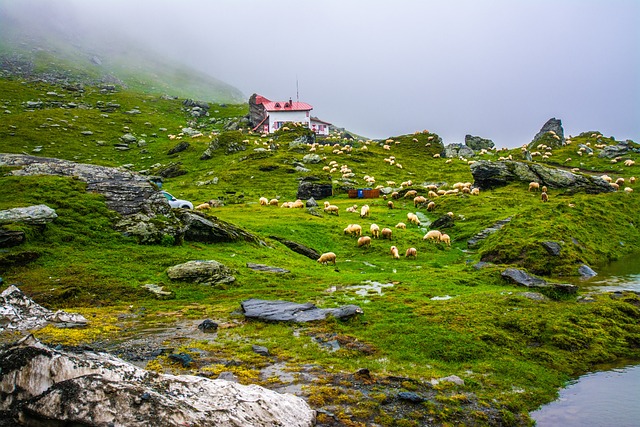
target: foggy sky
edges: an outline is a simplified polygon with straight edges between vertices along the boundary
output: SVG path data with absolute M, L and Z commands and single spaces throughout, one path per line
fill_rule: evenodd
M 85 28 L 108 29 L 128 36 L 158 52 L 177 59 L 238 88 L 248 97 L 255 92 L 273 100 L 295 99 L 297 79 L 300 100 L 314 105 L 313 115 L 358 134 L 377 139 L 427 129 L 441 135 L 446 143 L 463 142 L 466 133 L 492 139 L 499 146 L 515 147 L 529 142 L 548 118 L 562 118 L 565 134 L 596 130 L 620 140 L 640 138 L 640 0 L 453 0 L 447 1 L 379 0 L 180 0 L 54 0 L 62 16 L 79 17 Z

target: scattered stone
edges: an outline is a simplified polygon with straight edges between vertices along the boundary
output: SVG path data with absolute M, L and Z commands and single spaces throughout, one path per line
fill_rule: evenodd
M 304 156 L 302 160 L 304 163 L 308 163 L 315 164 L 320 163 L 322 160 L 321 156 L 320 156 L 317 154 L 308 154 Z
M 0 390 L 11 391 L 10 398 L 0 399 L 0 407 L 7 425 L 42 424 L 42 420 L 58 425 L 62 424 L 141 427 L 150 425 L 172 427 L 189 425 L 226 427 L 249 426 L 265 427 L 270 426 L 310 427 L 315 424 L 315 413 L 303 399 L 290 394 L 281 394 L 256 385 L 245 386 L 236 383 L 193 376 L 167 375 L 145 370 L 108 354 L 82 351 L 67 352 L 47 347 L 29 336 L 13 345 L 4 347 L 0 352 Z
M 312 198 L 316 200 L 325 198 L 333 196 L 333 189 L 332 184 L 325 184 L 314 182 L 314 181 L 319 179 L 316 177 L 307 177 L 299 183 L 297 194 L 297 198 L 302 200 L 306 200 Z
M 308 208 L 313 208 L 318 207 L 318 204 L 314 198 L 312 197 L 306 201 L 305 206 Z
M 137 138 L 133 135 L 131 133 L 127 133 L 123 135 L 120 138 L 121 141 L 128 144 L 137 142 Z
M 205 217 L 203 213 L 186 210 L 175 213 L 183 225 L 184 239 L 190 241 L 196 241 L 206 243 L 214 243 L 243 241 L 264 245 L 266 244 L 255 235 L 234 225 L 214 217 L 210 216 Z
M 399 392 L 397 396 L 401 400 L 408 401 L 414 403 L 421 403 L 427 400 L 421 396 L 416 393 L 412 392 Z
M 468 248 L 473 248 L 477 247 L 479 243 L 490 235 L 498 231 L 507 224 L 511 221 L 511 217 L 505 218 L 507 219 L 497 221 L 496 223 L 480 232 L 467 241 Z
M 39 305 L 29 298 L 15 285 L 11 285 L 0 294 L 0 332 L 7 330 L 13 330 L 22 331 L 36 329 L 43 327 L 48 323 L 53 323 L 60 327 L 83 327 L 87 325 L 88 321 L 82 315 L 73 313 L 68 313 L 61 311 L 53 312 Z
M 562 246 L 557 242 L 550 241 L 546 241 L 541 243 L 543 247 L 547 250 L 548 253 L 553 256 L 559 256 L 561 252 Z
M 532 141 L 529 146 L 533 148 L 536 142 L 544 137 L 551 132 L 559 137 L 559 139 L 553 138 L 548 138 L 544 139 L 554 148 L 561 147 L 565 140 L 564 136 L 564 132 L 562 127 L 562 123 L 560 119 L 552 118 L 546 122 L 538 133 L 534 137 Z
M 188 368 L 193 362 L 193 361 L 192 357 L 188 354 L 183 352 L 181 353 L 175 354 L 171 354 L 167 357 L 171 360 L 178 363 L 181 363 L 184 368 Z
M 465 384 L 463 380 L 459 377 L 455 375 L 449 375 L 451 376 L 444 377 L 437 380 L 435 381 L 442 382 L 451 382 L 457 385 L 462 386 Z
M 475 156 L 475 152 L 470 148 L 463 144 L 459 143 L 453 143 L 448 145 L 444 148 L 443 157 L 450 158 L 455 158 L 464 157 L 466 158 Z
M 578 269 L 578 271 L 581 276 L 581 278 L 586 279 L 597 276 L 597 273 L 587 265 L 586 264 L 582 264 Z
M 530 288 L 549 288 L 563 294 L 577 294 L 578 287 L 570 284 L 548 283 L 543 279 L 538 277 L 533 276 L 525 272 L 525 271 L 514 268 L 508 268 L 501 273 L 502 277 L 518 285 Z
M 93 135 L 93 132 L 91 131 L 82 131 L 81 134 L 87 136 Z
M 268 272 L 277 273 L 289 273 L 290 271 L 283 268 L 275 267 L 268 266 L 263 264 L 247 263 L 246 266 L 252 270 Z
M 627 142 L 621 142 L 615 145 L 609 145 L 605 147 L 600 153 L 597 157 L 604 158 L 613 158 L 627 155 L 631 150 L 631 148 Z
M 170 155 L 178 153 L 184 151 L 190 147 L 189 143 L 185 141 L 179 142 L 176 146 L 169 150 L 167 154 Z
M 229 268 L 214 260 L 198 260 L 196 261 L 191 261 L 168 268 L 166 272 L 170 279 L 175 280 L 190 281 L 207 285 L 217 285 L 231 283 L 236 280 Z
M 479 270 L 487 267 L 495 265 L 492 263 L 480 261 L 474 265 L 473 266 L 474 269 Z
M 163 286 L 161 286 L 154 284 L 144 284 L 143 287 L 160 299 L 167 299 L 174 298 L 175 296 L 173 292 L 169 291 L 165 291 L 163 290 Z
M 541 293 L 533 292 L 522 292 L 517 295 L 523 296 L 522 297 L 530 299 L 536 301 L 545 301 L 549 299 Z
M 209 319 L 205 319 L 202 323 L 198 325 L 198 329 L 202 331 L 204 333 L 209 333 L 216 332 L 218 328 L 219 325 L 215 322 Z
M 127 111 L 123 112 L 126 114 L 133 115 L 141 114 L 141 111 L 139 109 L 135 109 L 134 107 L 134 109 Z
M 329 309 L 323 309 L 317 308 L 313 303 L 300 304 L 286 301 L 274 300 L 247 299 L 241 303 L 242 309 L 247 318 L 269 321 L 283 321 L 308 322 L 312 321 L 325 320 L 329 315 L 341 320 L 350 318 L 355 315 L 363 313 L 360 307 L 353 305 L 348 305 L 337 308 Z
M 20 208 L 16 208 L 0 211 L 0 225 L 12 223 L 22 223 L 34 225 L 43 225 L 53 221 L 58 217 L 55 210 L 43 204 Z
M 252 351 L 257 354 L 267 357 L 270 356 L 269 350 L 266 347 L 257 345 L 252 345 Z
M 25 232 L 21 231 L 13 230 L 8 230 L 0 229 L 0 248 L 7 248 L 17 246 L 21 244 L 25 241 L 26 237 L 25 236 Z
M 445 214 L 436 220 L 431 224 L 430 228 L 435 229 L 441 229 L 454 227 L 455 225 L 454 219 L 450 216 Z
M 217 379 L 237 383 L 239 382 L 237 376 L 231 372 L 228 371 L 224 371 L 219 374 Z

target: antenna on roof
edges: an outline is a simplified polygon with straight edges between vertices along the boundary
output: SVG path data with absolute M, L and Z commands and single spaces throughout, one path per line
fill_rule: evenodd
M 297 102 L 299 102 L 299 97 L 298 82 L 298 78 L 296 74 L 296 94 Z

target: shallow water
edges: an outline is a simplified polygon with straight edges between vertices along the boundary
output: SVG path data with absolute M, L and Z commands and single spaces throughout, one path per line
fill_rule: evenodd
M 597 270 L 598 275 L 592 278 L 582 281 L 580 285 L 587 290 L 611 292 L 609 291 L 622 291 L 627 290 L 629 291 L 640 292 L 640 254 L 636 253 L 623 258 Z
M 567 387 L 561 390 L 559 398 L 555 401 L 543 406 L 530 414 L 538 427 L 582 427 L 586 426 L 597 427 L 635 427 L 640 426 L 640 366 L 636 365 L 604 371 L 587 374 L 570 383 Z

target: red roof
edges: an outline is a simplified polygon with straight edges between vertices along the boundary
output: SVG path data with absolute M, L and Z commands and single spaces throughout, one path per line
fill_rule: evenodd
M 270 100 L 260 95 L 257 95 L 255 100 L 256 104 L 262 104 L 266 103 L 271 102 Z
M 266 111 L 309 111 L 314 108 L 309 104 L 301 102 L 288 102 L 290 101 L 283 102 L 271 101 L 262 103 L 262 104 Z

